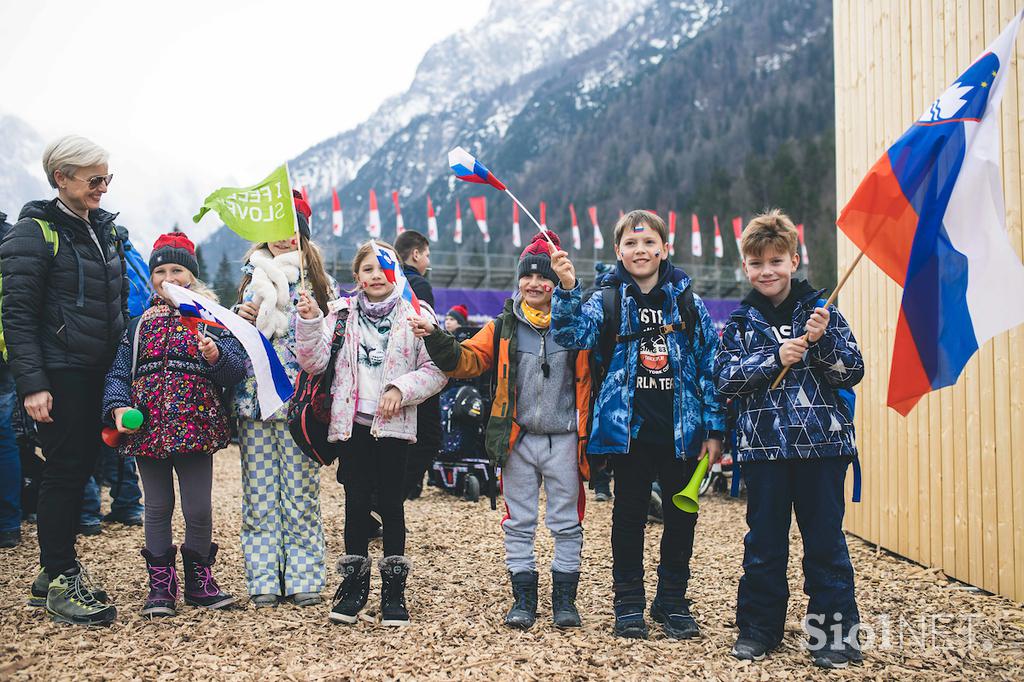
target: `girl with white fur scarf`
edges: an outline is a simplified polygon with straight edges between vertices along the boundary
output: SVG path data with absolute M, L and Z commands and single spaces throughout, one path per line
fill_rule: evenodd
M 326 587 L 326 552 L 319 500 L 319 467 L 302 453 L 289 434 L 286 405 L 268 419 L 261 420 L 252 372 L 236 389 L 234 403 L 238 426 L 243 488 L 241 536 L 248 590 L 254 607 L 275 607 L 282 598 L 291 598 L 298 606 L 321 604 L 320 591 Z M 294 238 L 255 246 L 247 255 L 237 313 L 251 322 L 270 340 L 292 382 L 300 369 L 295 356 L 295 305 L 300 287 L 300 256 Z M 324 270 L 319 252 L 303 232 L 301 255 L 306 263 L 306 280 L 316 297 L 332 299 L 338 296 L 338 286 Z

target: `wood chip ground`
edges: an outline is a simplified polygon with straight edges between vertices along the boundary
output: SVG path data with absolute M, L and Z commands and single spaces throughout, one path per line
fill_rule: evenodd
M 596 503 L 588 491 L 584 569 L 578 601 L 585 627 L 563 632 L 550 625 L 550 574 L 542 570 L 540 620 L 530 632 L 509 631 L 500 624 L 510 602 L 499 523 L 503 510 L 491 511 L 487 502 L 467 503 L 432 488 L 418 501 L 407 503 L 408 552 L 414 564 L 407 597 L 414 623 L 405 629 L 383 628 L 376 623 L 380 576 L 373 575 L 371 607 L 356 626 L 333 625 L 325 618 L 330 605 L 302 608 L 289 605 L 256 611 L 249 605 L 220 613 L 182 606 L 179 617 L 148 622 L 136 615 L 145 595 L 145 570 L 141 556 L 142 529 L 106 524 L 100 536 L 79 538 L 79 552 L 90 571 L 111 593 L 120 613 L 116 624 L 103 630 L 57 625 L 25 602 L 38 560 L 35 527 L 28 525 L 21 547 L 0 551 L 0 680 L 380 680 L 403 679 L 457 680 L 708 679 L 732 680 L 819 679 L 1024 679 L 1024 609 L 1005 598 L 984 594 L 851 537 L 847 538 L 856 571 L 859 608 L 872 643 L 863 666 L 827 673 L 812 668 L 802 645 L 801 621 L 806 604 L 799 565 L 801 550 L 794 523 L 789 571 L 791 599 L 784 645 L 762 663 L 742 663 L 727 656 L 736 635 L 734 620 L 737 581 L 741 571 L 744 503 L 721 496 L 702 498 L 689 594 L 705 636 L 697 641 L 679 642 L 666 639 L 654 624 L 650 641 L 623 641 L 611 635 L 610 526 L 611 503 Z M 245 596 L 240 545 L 240 486 L 237 448 L 216 455 L 214 539 L 222 545 L 215 573 L 224 589 Z M 343 493 L 329 469 L 323 476 L 322 504 L 331 566 L 342 551 Z M 651 525 L 646 540 L 648 594 L 653 595 L 660 525 Z M 538 533 L 538 566 L 549 567 L 553 543 L 543 526 Z M 328 602 L 338 581 L 333 570 L 325 597 Z M 180 540 L 184 529 L 178 512 L 174 535 Z M 381 553 L 379 540 L 370 548 L 376 559 Z

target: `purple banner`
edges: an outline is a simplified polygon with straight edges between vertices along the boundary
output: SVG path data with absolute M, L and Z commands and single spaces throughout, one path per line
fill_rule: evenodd
M 462 304 L 468 308 L 471 322 L 480 325 L 500 313 L 507 298 L 511 295 L 511 291 L 487 289 L 439 288 L 434 287 L 433 291 L 436 304 L 436 312 L 441 319 L 455 305 Z M 703 298 L 702 300 L 720 332 L 732 312 L 741 303 L 737 300 L 725 299 L 711 299 Z

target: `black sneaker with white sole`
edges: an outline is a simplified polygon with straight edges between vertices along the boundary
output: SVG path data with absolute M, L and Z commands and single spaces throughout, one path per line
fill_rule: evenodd
M 739 637 L 730 651 L 730 655 L 739 660 L 743 660 L 760 661 L 764 659 L 771 647 L 754 639 L 746 637 Z

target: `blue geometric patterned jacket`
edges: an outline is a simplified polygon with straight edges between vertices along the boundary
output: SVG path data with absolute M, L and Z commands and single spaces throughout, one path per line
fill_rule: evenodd
M 731 399 L 730 412 L 736 415 L 737 462 L 750 461 L 856 456 L 857 452 L 850 408 L 837 392 L 841 389 L 851 389 L 863 379 L 864 365 L 858 345 L 845 319 L 834 305 L 829 308 L 830 320 L 824 335 L 810 347 L 804 359 L 792 366 L 779 388 L 768 390 L 782 368 L 779 358 L 779 345 L 767 320 L 754 306 L 745 303 L 733 312 L 723 332 L 714 372 L 722 400 Z M 800 337 L 822 291 L 811 291 L 798 300 L 792 318 L 792 338 Z
M 686 333 L 670 333 L 665 336 L 674 379 L 673 402 L 674 442 L 676 458 L 696 457 L 700 454 L 703 442 L 711 431 L 725 432 L 725 411 L 714 384 L 713 365 L 718 345 L 718 336 L 710 316 L 700 298 L 694 294 L 694 301 L 702 331 L 693 335 L 692 348 Z M 633 410 L 640 340 L 617 344 L 593 410 L 593 422 L 587 452 L 593 455 L 629 453 L 631 439 L 637 437 L 643 420 Z M 602 295 L 612 295 L 611 289 L 604 288 L 582 303 L 582 286 L 578 283 L 570 292 L 556 285 L 552 300 L 552 328 L 556 342 L 566 348 L 596 349 L 604 319 Z M 618 333 L 624 335 L 640 329 L 638 305 L 631 292 L 636 285 L 617 273 L 604 278 L 604 286 L 618 286 L 621 294 L 621 311 Z M 666 324 L 681 323 L 677 300 L 692 281 L 680 268 L 670 267 L 658 284 L 666 294 L 663 313 Z

